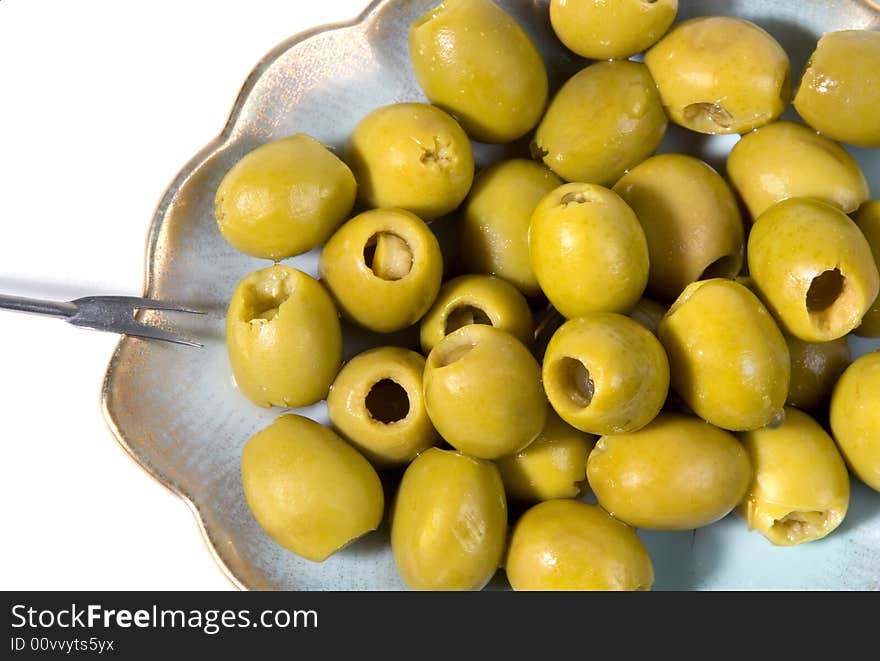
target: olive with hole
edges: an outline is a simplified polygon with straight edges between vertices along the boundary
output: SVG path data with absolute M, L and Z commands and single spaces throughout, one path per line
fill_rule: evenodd
M 752 219 L 756 219 L 769 207 L 786 199 L 801 197 L 809 197 L 828 202 L 847 214 L 854 211 L 869 198 L 868 184 L 857 162 L 843 147 L 803 125 L 788 121 L 779 121 L 765 126 L 745 135 L 732 149 L 727 159 L 726 169 L 728 177 L 747 207 Z
M 251 256 L 276 261 L 310 251 L 322 244 L 345 219 L 353 207 L 357 188 L 354 176 L 349 168 L 323 145 L 308 135 L 301 133 L 264 144 L 245 155 L 224 176 L 215 195 L 214 213 L 221 234 L 235 248 Z
M 807 198 L 793 198 L 772 206 L 757 219 L 749 235 L 747 252 L 750 275 L 764 300 L 782 327 L 791 334 L 805 341 L 822 342 L 842 337 L 858 326 L 880 291 L 880 278 L 869 244 L 857 225 L 839 209 L 821 201 Z
M 287 549 L 308 560 L 320 562 L 353 541 L 378 527 L 383 516 L 384 498 L 382 485 L 376 472 L 367 460 L 329 429 L 305 417 L 289 414 L 280 416 L 271 425 L 254 435 L 244 446 L 241 459 L 241 480 L 246 500 L 255 519 L 271 538 Z
M 565 322 L 552 336 L 544 356 L 542 372 L 544 388 L 551 405 L 561 418 L 579 430 L 598 435 L 632 432 L 647 424 L 657 415 L 666 399 L 670 380 L 669 364 L 663 347 L 652 333 L 628 317 L 613 313 L 594 313 Z
M 751 479 L 751 466 L 748 454 L 733 435 L 695 417 L 663 412 L 645 427 L 635 432 L 601 437 L 591 453 L 587 465 L 588 481 L 601 506 L 617 519 L 640 528 L 659 530 L 688 530 L 708 525 L 724 517 L 741 502 Z
M 397 568 L 407 586 L 415 590 L 478 590 L 485 586 L 497 570 L 502 559 L 507 537 L 507 508 L 503 485 L 497 469 L 492 463 L 455 452 L 431 448 L 418 456 L 407 468 L 400 485 L 391 516 L 391 548 Z
M 880 269 L 880 201 L 871 201 L 862 206 L 855 215 L 854 219 L 870 246 L 876 266 Z M 856 335 L 867 337 L 880 337 L 880 296 L 878 296 L 863 317 L 861 323 L 854 331 Z
M 808 124 L 830 138 L 865 147 L 880 147 L 880 114 L 876 111 L 880 103 L 880 32 L 873 30 L 845 30 L 823 34 L 805 69 L 793 105 Z
M 429 100 L 454 115 L 471 137 L 482 142 L 503 143 L 515 140 L 534 128 L 544 111 L 548 94 L 548 77 L 542 58 L 529 36 L 516 20 L 491 0 L 445 0 L 415 21 L 409 31 L 409 52 L 417 81 Z
M 507 576 L 513 589 L 518 591 L 553 590 L 649 591 L 654 581 L 653 563 L 644 544 L 633 529 L 612 517 L 600 507 L 569 499 L 558 499 L 542 502 L 532 507 L 519 519 L 512 533 L 505 564 Z
M 836 385 L 832 395 L 830 414 L 830 423 L 833 436 L 848 466 L 857 477 L 872 489 L 880 492 L 880 395 L 880 351 L 875 351 L 860 357 L 847 368 Z
M 543 292 L 555 308 L 567 318 L 579 317 L 592 312 L 628 312 L 640 299 L 647 283 L 649 270 L 649 254 L 645 234 L 633 210 L 613 191 L 595 184 L 570 183 L 556 189 L 543 198 L 534 211 L 529 228 L 529 249 L 531 265 Z
M 521 451 L 540 434 L 546 421 L 548 405 L 541 383 L 541 368 L 524 345 L 511 334 L 488 325 L 472 324 L 463 327 L 447 336 L 434 347 L 427 358 L 424 379 L 425 404 L 432 423 L 446 441 L 460 451 L 479 458 L 494 459 Z
M 522 451 L 497 460 L 496 464 L 500 472 L 508 498 L 523 502 L 536 502 L 558 498 L 574 498 L 580 494 L 586 479 L 585 467 L 588 455 L 595 442 L 595 438 L 572 427 L 551 410 L 548 414 L 544 428 L 538 437 Z
M 715 426 L 735 431 L 759 428 L 769 423 L 782 409 L 788 395 L 790 380 L 790 357 L 784 337 L 767 309 L 749 289 L 737 282 L 725 278 L 693 282 L 680 295 L 659 325 L 657 335 L 668 355 L 672 388 L 694 413 Z
M 807 342 L 787 333 L 783 333 L 790 357 L 790 384 L 786 404 L 803 410 L 813 410 L 826 403 L 838 378 L 851 361 L 851 351 L 846 337 L 826 342 Z M 740 275 L 736 280 L 758 296 L 761 296 L 752 278 Z
M 310 405 L 325 398 L 341 364 L 342 354 L 342 335 L 337 311 L 330 296 L 321 284 L 303 272 L 284 265 L 275 265 L 249 274 L 238 283 L 232 295 L 226 317 L 226 344 L 232 372 L 239 390 L 254 403 L 262 407 L 279 406 L 292 408 Z
M 788 105 L 791 97 L 790 61 L 787 54 L 773 37 L 755 24 L 739 18 L 723 16 L 701 16 L 677 24 L 654 46 L 645 54 L 645 63 L 657 84 L 664 108 L 670 119 L 678 125 L 700 133 L 721 134 L 743 133 L 766 124 L 779 117 Z
M 473 150 L 465 132 L 453 118 L 441 109 L 422 103 L 400 103 L 379 108 L 362 119 L 355 128 L 345 148 L 345 159 L 351 168 L 358 183 L 358 197 L 365 206 L 372 208 L 403 208 L 429 221 L 455 210 L 465 198 L 472 184 L 474 169 Z
M 851 354 L 847 338 L 843 337 L 827 342 L 807 342 L 785 333 L 791 361 L 791 378 L 787 404 L 805 410 L 814 409 L 827 402 L 838 379 L 851 361 Z
M 738 434 L 750 457 L 754 473 L 749 489 L 740 507 L 750 530 L 757 530 L 776 546 L 791 546 L 823 538 L 840 525 L 848 509 L 850 488 L 848 471 L 833 440 L 818 423 L 805 413 L 795 408 L 786 408 L 782 423 Z
M 453 279 L 443 284 L 430 311 L 421 319 L 420 338 L 423 352 L 427 354 L 446 336 L 464 326 L 471 324 L 484 324 L 506 331 L 528 346 L 533 343 L 534 325 L 531 311 L 526 300 L 514 286 L 499 278 L 483 275 L 465 275 Z
M 678 0 L 618 0 L 614 2 L 603 0 L 550 0 L 550 20 L 555 33 L 565 46 L 582 57 L 598 60 L 620 58 L 624 59 L 643 51 L 660 39 L 674 21 L 678 7 Z
M 528 229 L 532 213 L 542 198 L 564 182 L 545 166 L 525 159 L 511 159 L 494 164 L 478 174 L 462 210 L 461 249 L 463 262 L 469 271 L 494 275 L 503 278 L 514 285 L 526 296 L 540 295 L 540 287 L 529 263 L 528 240 Z
M 327 401 L 329 416 L 334 428 L 368 458 L 374 465 L 383 468 L 408 462 L 420 452 L 436 444 L 439 438 L 426 412 L 422 391 L 422 379 L 425 361 L 420 354 L 403 348 L 390 346 L 368 350 L 352 358 L 339 373 L 331 388 Z
M 398 331 L 414 324 L 429 310 L 440 288 L 443 268 L 443 259 L 437 239 L 424 222 L 412 213 L 399 209 L 377 209 L 362 213 L 347 222 L 331 237 L 322 250 L 319 263 L 321 277 L 346 317 L 367 329 L 383 333 Z
M 612 188 L 634 211 L 645 233 L 648 247 L 650 267 L 647 286 L 648 293 L 663 300 L 674 300 L 688 284 L 697 280 L 716 277 L 733 278 L 740 272 L 744 257 L 744 238 L 743 223 L 734 195 L 725 181 L 706 163 L 688 155 L 667 153 L 654 156 L 633 167 Z
M 627 170 L 651 155 L 661 143 L 668 124 L 654 81 L 644 64 L 625 60 L 590 64 L 567 81 L 554 97 L 536 131 L 532 146 L 533 155 L 566 181 L 592 183 L 610 186 Z

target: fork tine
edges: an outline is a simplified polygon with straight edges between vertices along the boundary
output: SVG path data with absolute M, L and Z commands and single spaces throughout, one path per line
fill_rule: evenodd
M 86 302 L 92 302 L 123 307 L 127 309 L 132 313 L 136 310 L 162 310 L 203 315 L 205 311 L 180 306 L 175 303 L 139 297 L 121 296 L 98 296 L 94 297 L 87 297 L 73 301 L 74 304 L 82 304 Z
M 134 336 L 165 341 L 178 344 L 200 348 L 204 346 L 200 343 L 189 339 L 166 330 L 133 320 L 131 324 L 126 324 L 120 330 L 123 334 Z
M 142 322 L 135 318 L 135 311 L 139 309 L 144 310 L 156 309 L 161 310 L 200 312 L 192 311 L 168 303 L 135 297 L 115 296 L 97 296 L 77 299 L 71 302 L 76 306 L 76 312 L 66 320 L 73 325 L 83 327 L 166 341 L 189 346 L 202 347 L 202 344 L 153 325 Z

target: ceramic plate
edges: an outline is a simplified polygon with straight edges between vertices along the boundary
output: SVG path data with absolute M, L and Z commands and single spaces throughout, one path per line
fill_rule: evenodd
M 408 61 L 407 27 L 438 0 L 382 0 L 374 3 L 353 23 L 312 30 L 284 42 L 259 63 L 245 83 L 224 131 L 184 166 L 162 199 L 149 231 L 144 295 L 210 311 L 208 316 L 179 329 L 204 341 L 202 350 L 126 337 L 121 340 L 108 367 L 103 394 L 104 413 L 117 439 L 137 463 L 189 504 L 220 567 L 238 587 L 254 589 L 402 589 L 389 549 L 387 528 L 374 533 L 320 564 L 303 560 L 275 544 L 259 527 L 246 506 L 239 477 L 240 452 L 247 439 L 281 412 L 256 408 L 235 390 L 226 359 L 223 325 L 225 307 L 239 278 L 268 263 L 236 253 L 219 235 L 212 212 L 214 193 L 223 175 L 243 155 L 264 142 L 303 131 L 338 150 L 359 119 L 376 107 L 400 101 L 424 100 Z M 710 527 L 683 533 L 642 533 L 655 564 L 657 589 L 813 588 L 880 588 L 880 496 L 855 481 L 847 520 L 828 539 L 794 548 L 775 548 L 758 533 L 748 533 L 744 521 L 733 515 Z M 704 14 L 733 14 L 756 22 L 776 37 L 791 56 L 796 79 L 821 33 L 848 28 L 880 29 L 880 10 L 858 0 L 709 0 L 682 2 L 679 19 Z M 501 0 L 500 4 L 523 24 L 543 53 L 554 87 L 585 64 L 562 48 L 549 27 L 547 0 Z M 718 168 L 736 138 L 701 136 L 671 127 L 661 150 L 698 153 Z M 880 151 L 853 150 L 873 184 L 873 196 L 880 195 Z M 476 146 L 478 166 L 503 156 L 528 155 L 525 143 L 504 147 Z M 380 339 L 359 334 L 346 342 L 346 357 Z M 315 275 L 315 253 L 286 261 Z M 305 409 L 304 414 L 326 423 L 324 403 Z M 859 341 L 853 346 L 857 354 L 880 347 L 878 342 Z M 401 341 L 414 343 L 415 335 L 402 334 Z

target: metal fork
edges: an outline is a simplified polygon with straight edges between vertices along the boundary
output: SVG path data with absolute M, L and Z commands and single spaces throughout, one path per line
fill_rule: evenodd
M 51 301 L 4 295 L 0 295 L 0 308 L 22 312 L 62 318 L 75 326 L 165 341 L 189 346 L 202 347 L 202 344 L 157 327 L 140 322 L 134 316 L 136 310 L 161 310 L 199 314 L 206 313 L 166 302 L 136 297 L 118 296 L 89 296 L 66 302 Z

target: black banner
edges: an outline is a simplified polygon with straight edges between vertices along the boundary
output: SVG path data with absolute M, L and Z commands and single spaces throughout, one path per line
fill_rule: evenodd
M 620 646 L 629 653 L 642 646 L 656 651 L 669 645 L 695 645 L 708 634 L 728 651 L 732 636 L 747 623 L 767 622 L 775 632 L 811 632 L 810 622 L 821 611 L 824 630 L 847 611 L 814 601 L 839 600 L 841 595 L 778 593 L 649 593 L 627 594 L 591 593 L 155 593 L 4 593 L 3 620 L 7 637 L 0 658 L 93 657 L 138 658 L 197 651 L 200 659 L 205 654 L 243 654 L 245 659 L 266 653 L 292 655 L 305 651 L 321 652 L 321 658 L 332 658 L 359 645 L 370 659 L 386 650 L 391 658 L 403 655 L 432 658 L 443 651 L 453 658 L 470 658 L 474 643 L 492 648 L 494 658 L 504 651 L 516 658 L 535 653 L 540 658 L 555 656 L 566 650 L 583 653 L 598 644 Z M 807 642 L 811 635 L 788 636 L 779 634 L 789 652 Z M 773 646 L 771 641 L 762 644 L 762 653 Z

